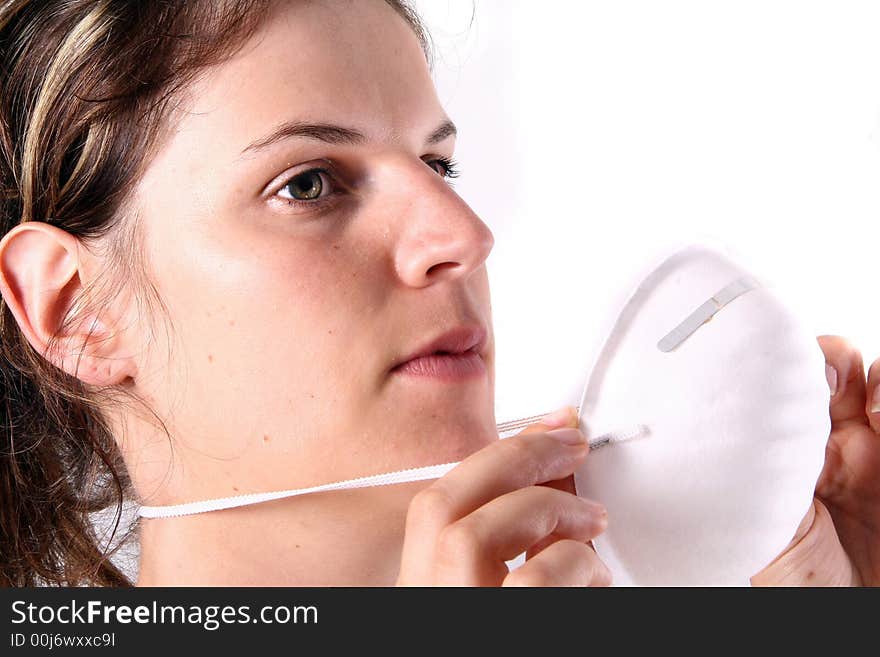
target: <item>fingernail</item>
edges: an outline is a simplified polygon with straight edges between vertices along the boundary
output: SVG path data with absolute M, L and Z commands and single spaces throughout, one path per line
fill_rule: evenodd
M 875 388 L 872 399 L 871 413 L 880 413 L 880 384 Z
M 599 505 L 599 509 L 593 509 L 592 512 L 597 531 L 600 533 L 604 532 L 608 526 L 608 517 L 607 510 L 603 506 Z
M 546 433 L 564 444 L 573 445 L 578 445 L 585 444 L 586 440 L 585 436 L 579 429 L 571 428 L 560 428 L 548 432 Z
M 548 414 L 541 419 L 541 423 L 550 427 L 562 427 L 568 424 L 572 416 L 572 409 L 570 406 L 566 406 Z
M 579 498 L 597 517 L 598 519 L 602 520 L 607 523 L 607 510 L 605 506 L 598 502 L 585 498 Z
M 826 363 L 826 377 L 829 387 L 832 398 L 837 392 L 838 380 L 838 374 L 836 369 L 830 364 Z

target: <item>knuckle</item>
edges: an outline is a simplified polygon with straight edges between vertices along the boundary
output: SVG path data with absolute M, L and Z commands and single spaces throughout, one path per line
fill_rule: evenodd
M 416 494 L 411 501 L 408 510 L 408 522 L 420 522 L 426 520 L 442 519 L 448 515 L 452 506 L 451 497 L 447 490 L 440 483 L 435 483 Z
M 480 552 L 483 541 L 480 531 L 474 523 L 465 520 L 461 520 L 443 528 L 437 538 L 437 556 L 447 563 L 457 563 L 467 559 L 471 559 Z
M 522 489 L 524 493 L 535 499 L 535 504 L 549 516 L 558 517 L 565 515 L 574 518 L 579 522 L 585 522 L 591 517 L 583 512 L 588 508 L 581 498 L 572 493 L 545 485 L 536 484 Z
M 554 519 L 565 513 L 566 500 L 563 496 L 567 494 L 547 486 L 534 484 L 517 490 L 509 495 L 519 497 L 537 518 L 543 519 L 547 522 L 555 522 Z

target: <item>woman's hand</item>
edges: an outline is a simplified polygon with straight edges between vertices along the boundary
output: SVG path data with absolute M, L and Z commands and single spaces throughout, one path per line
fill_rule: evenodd
M 766 568 L 751 578 L 753 585 L 815 586 L 826 585 L 880 585 L 880 412 L 871 410 L 880 400 L 876 398 L 880 377 L 880 358 L 872 364 L 866 382 L 861 354 L 841 338 L 836 336 L 821 336 L 818 340 L 825 354 L 832 391 L 830 410 L 832 424 L 824 467 L 816 487 L 813 505 L 786 550 Z
M 575 427 L 578 421 L 570 407 L 559 421 L 532 425 L 519 434 L 493 443 L 462 461 L 459 465 L 415 496 L 409 506 L 398 585 L 432 586 L 437 585 L 477 586 L 572 586 L 609 585 L 612 577 L 588 542 L 606 528 L 605 507 L 575 496 L 571 474 L 589 453 L 584 435 L 573 427 L 565 433 L 549 431 L 553 425 Z M 526 563 L 511 572 L 505 563 L 526 551 Z

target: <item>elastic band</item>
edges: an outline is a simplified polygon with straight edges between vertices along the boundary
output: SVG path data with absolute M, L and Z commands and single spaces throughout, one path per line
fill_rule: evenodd
M 141 506 L 137 515 L 147 518 L 161 518 L 174 517 L 232 508 L 317 492 L 378 486 L 439 478 L 458 464 L 457 462 L 410 469 L 346 480 L 312 487 L 263 493 L 254 493 L 165 506 Z
M 139 516 L 145 518 L 163 518 L 176 517 L 233 508 L 302 495 L 320 492 L 389 485 L 440 478 L 460 463 L 452 462 L 443 464 L 407 469 L 335 482 L 311 487 L 262 493 L 253 493 L 165 506 L 141 506 L 138 511 Z M 641 424 L 626 429 L 605 433 L 589 440 L 589 445 L 591 450 L 606 446 L 610 443 L 617 443 L 637 439 L 649 435 L 648 427 Z

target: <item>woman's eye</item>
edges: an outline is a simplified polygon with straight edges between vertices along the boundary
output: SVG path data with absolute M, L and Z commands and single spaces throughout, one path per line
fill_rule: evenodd
M 456 162 L 450 158 L 441 157 L 426 162 L 429 166 L 435 170 L 438 174 L 447 179 L 455 178 L 459 176 L 458 166 Z
M 278 193 L 282 198 L 305 202 L 318 200 L 332 191 L 332 185 L 329 177 L 325 171 L 318 169 L 314 169 L 296 175 L 290 179 Z

